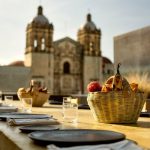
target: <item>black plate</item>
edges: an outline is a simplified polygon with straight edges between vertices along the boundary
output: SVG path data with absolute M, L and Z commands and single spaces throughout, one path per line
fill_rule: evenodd
M 8 120 L 7 119 L 7 118 L 18 119 L 38 119 L 49 118 L 50 116 L 43 114 L 35 114 L 21 113 L 1 113 L 0 115 L 0 119 L 4 121 Z
M 28 133 L 36 131 L 47 131 L 58 130 L 59 128 L 59 126 L 55 125 L 31 125 L 29 126 L 25 126 L 18 128 L 24 133 Z
M 141 112 L 140 115 L 140 117 L 150 117 L 150 112 Z
M 92 144 L 100 144 L 111 143 L 123 140 L 124 138 L 125 140 L 125 136 L 124 134 L 112 131 L 102 130 L 89 130 L 77 129 L 71 130 L 67 129 L 69 130 L 64 130 L 46 131 L 39 131 L 30 133 L 29 136 L 36 144 L 43 145 L 54 144 L 61 147 L 64 147 L 78 145 L 87 145 L 87 143 L 91 145 Z
M 88 104 L 79 104 L 78 109 L 90 109 L 90 108 Z

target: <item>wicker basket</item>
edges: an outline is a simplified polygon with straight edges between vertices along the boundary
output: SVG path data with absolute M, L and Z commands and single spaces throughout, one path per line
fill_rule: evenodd
M 20 100 L 23 98 L 32 98 L 32 106 L 35 107 L 39 107 L 43 106 L 43 105 L 48 99 L 50 95 L 49 93 L 39 92 L 34 93 L 34 94 L 22 92 L 17 92 L 17 94 Z
M 87 100 L 91 110 L 94 117 L 98 122 L 109 123 L 136 123 L 144 104 L 146 99 L 143 93 L 137 92 L 136 93 L 131 91 L 129 92 L 115 91 L 111 91 L 109 92 L 90 92 L 88 95 Z

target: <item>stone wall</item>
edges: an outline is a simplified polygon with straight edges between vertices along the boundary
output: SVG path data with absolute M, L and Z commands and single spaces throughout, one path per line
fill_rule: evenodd
M 29 79 L 30 73 L 30 68 L 26 67 L 20 67 L 0 66 L 0 90 L 6 92 L 6 91 L 11 92 L 9 91 L 13 92 L 17 92 L 18 88 L 23 87 L 27 87 L 29 86 L 29 82 L 30 78 Z
M 102 63 L 102 57 L 96 56 L 95 57 L 89 56 L 84 56 L 84 60 L 83 75 L 84 91 L 84 93 L 87 93 L 87 84 L 88 86 L 89 82 L 94 81 L 101 81 L 102 77 L 102 69 L 101 71 L 102 67 L 101 65 Z
M 114 63 L 116 67 L 117 63 L 121 62 L 122 66 L 122 71 L 127 72 L 133 71 L 138 72 L 150 72 L 150 33 L 150 26 L 149 26 L 130 32 L 114 37 Z

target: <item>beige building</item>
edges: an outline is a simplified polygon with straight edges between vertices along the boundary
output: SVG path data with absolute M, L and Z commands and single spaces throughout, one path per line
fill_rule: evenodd
M 149 26 L 133 31 L 127 33 L 114 37 L 114 61 L 115 67 L 120 61 L 122 64 L 122 68 L 121 66 L 122 71 L 127 72 L 133 71 L 136 72 L 150 72 L 150 26 Z
M 111 71 L 109 65 L 113 66 L 112 65 L 108 58 L 103 58 L 101 54 L 101 30 L 97 28 L 95 24 L 92 20 L 91 14 L 87 14 L 85 23 L 83 25 L 77 32 L 77 41 L 74 40 L 68 37 L 65 37 L 57 41 L 53 41 L 54 27 L 52 23 L 49 23 L 49 20 L 43 15 L 43 9 L 40 5 L 38 8 L 37 15 L 33 19 L 27 26 L 26 31 L 26 39 L 25 58 L 24 62 L 22 61 L 16 61 L 5 67 L 8 68 L 6 72 L 6 81 L 10 74 L 17 72 L 13 68 L 17 70 L 18 74 L 23 75 L 20 79 L 23 80 L 22 83 L 14 78 L 18 78 L 17 75 L 14 75 L 11 81 L 8 82 L 12 84 L 11 89 L 7 86 L 7 88 L 14 91 L 21 86 L 28 86 L 30 80 L 33 79 L 39 82 L 42 86 L 46 86 L 53 94 L 70 94 L 87 93 L 86 88 L 88 83 L 93 80 L 102 81 L 103 77 L 103 73 L 112 73 L 113 67 Z M 0 89 L 1 90 L 5 89 L 2 82 Z M 9 68 L 14 71 L 9 73 Z M 13 79 L 17 81 L 14 84 Z M 107 67 L 111 72 L 107 71 Z M 22 74 L 20 70 L 24 70 Z

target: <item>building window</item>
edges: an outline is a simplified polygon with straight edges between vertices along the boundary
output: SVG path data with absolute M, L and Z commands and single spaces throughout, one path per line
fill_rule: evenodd
M 65 74 L 69 74 L 70 72 L 70 64 L 67 62 L 65 62 L 63 66 L 63 73 Z
M 42 51 L 45 50 L 45 40 L 46 39 L 42 38 L 41 43 L 41 49 Z
M 90 51 L 93 52 L 94 50 L 94 42 L 90 42 L 89 47 L 90 47 Z
M 35 39 L 34 42 L 34 48 L 38 47 L 37 46 L 37 39 Z

